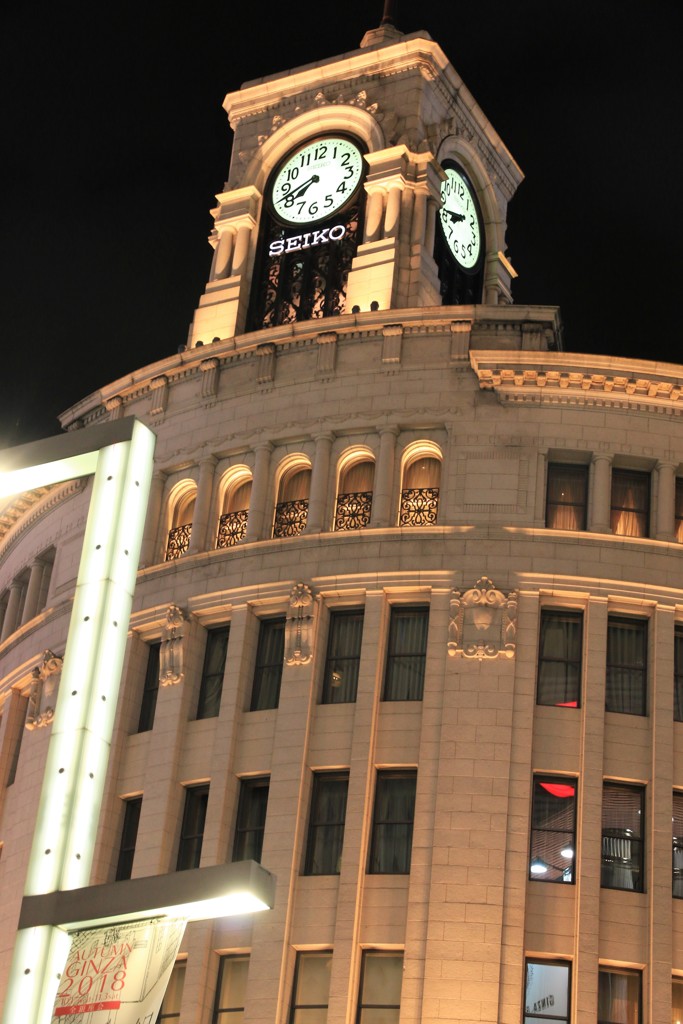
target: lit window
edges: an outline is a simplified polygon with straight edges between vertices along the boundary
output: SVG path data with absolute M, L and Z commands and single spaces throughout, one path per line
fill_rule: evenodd
M 570 1016 L 570 963 L 561 961 L 541 960 L 527 960 L 526 964 L 524 1024 L 536 1024 L 543 1021 L 552 1021 L 558 1024 L 569 1024 Z
M 677 625 L 675 628 L 674 641 L 674 721 L 683 722 L 683 625 Z
M 309 875 L 332 875 L 339 874 L 343 842 L 348 786 L 348 772 L 331 773 L 315 773 L 313 780 L 313 787 L 304 874 Z
M 683 898 L 683 791 L 673 791 L 672 823 L 672 893 L 675 898 Z
M 644 892 L 643 839 L 644 791 L 642 787 L 610 782 L 605 782 L 603 786 L 602 827 L 601 887 Z
M 131 878 L 139 823 L 142 803 L 142 796 L 124 800 L 125 805 L 124 820 L 122 829 L 118 860 L 115 879 L 117 881 Z
M 379 874 L 404 874 L 410 871 L 416 784 L 416 770 L 406 771 L 379 771 L 377 777 L 368 873 Z
M 186 960 L 176 962 L 173 968 L 156 1023 L 161 1024 L 167 1021 L 177 1021 L 180 1017 L 185 976 Z
M 250 710 L 254 711 L 278 708 L 279 697 L 284 655 L 284 640 L 285 618 L 262 619 L 259 628 L 259 636 L 252 690 Z
M 330 951 L 318 951 L 314 952 L 298 952 L 297 955 L 289 1024 L 325 1024 L 327 1017 L 332 956 Z
M 391 608 L 391 614 L 383 695 L 384 701 L 413 700 L 422 700 L 423 694 L 429 609 L 425 607 L 408 607 L 399 606 Z
M 340 474 L 334 525 L 335 531 L 344 531 L 360 529 L 369 526 L 372 507 L 374 476 L 374 460 L 365 457 L 361 457 L 344 468 Z
M 177 559 L 189 550 L 196 495 L 196 487 L 192 484 L 189 488 L 186 484 L 176 499 L 172 503 L 172 512 L 165 557 L 166 561 Z
M 232 858 L 232 861 L 253 860 L 260 863 L 261 859 L 269 790 L 269 779 L 268 776 L 241 780 Z
M 219 713 L 229 634 L 229 626 L 208 630 L 200 687 L 196 717 L 198 719 L 217 717 Z
M 356 701 L 357 686 L 364 616 L 363 610 L 331 612 L 321 703 L 326 704 L 347 703 Z
M 598 1012 L 598 1024 L 641 1024 L 642 1019 L 641 1000 L 641 972 L 625 970 L 610 967 L 599 969 Z
M 683 542 L 683 478 L 677 478 L 675 489 L 675 537 L 678 542 Z
M 358 1005 L 357 1024 L 399 1024 L 400 1005 L 403 971 L 403 954 L 399 952 L 374 950 L 364 950 L 363 954 Z
M 409 453 L 403 467 L 403 473 L 399 517 L 399 526 L 429 526 L 437 524 L 439 502 L 441 467 L 440 457 L 436 457 L 437 447 L 429 443 L 428 450 L 423 451 L 423 446 L 417 445 L 414 456 Z
M 299 535 L 304 529 L 307 522 L 308 514 L 311 473 L 310 465 L 303 465 L 299 460 L 284 472 L 280 480 L 273 529 L 273 538 L 285 538 Z
M 215 1003 L 212 1020 L 212 1024 L 242 1024 L 244 1012 L 247 979 L 249 964 L 249 958 L 248 954 L 221 956 L 217 983 Z
M 620 536 L 640 538 L 649 536 L 650 480 L 650 473 L 639 472 L 613 468 L 612 473 L 611 504 L 611 516 L 610 523 L 613 534 Z
M 683 1024 L 683 978 L 675 976 L 672 980 L 672 1020 L 673 1024 Z
M 579 707 L 581 695 L 581 676 L 583 617 L 581 613 L 544 609 L 541 614 L 538 666 L 537 702 L 540 705 L 550 705 L 564 707 Z
M 535 776 L 533 782 L 533 799 L 529 877 L 534 880 L 549 882 L 575 882 L 576 831 L 576 783 L 574 779 L 549 776 Z
M 155 642 L 148 645 L 148 651 L 147 664 L 137 732 L 143 732 L 151 730 L 153 726 L 158 695 L 160 666 L 160 642 Z
M 185 805 L 176 867 L 177 871 L 196 868 L 200 865 L 201 853 L 210 785 L 205 784 L 186 788 Z
M 551 463 L 548 466 L 546 500 L 546 527 L 554 529 L 574 530 L 586 530 L 587 517 L 588 466 Z
M 246 535 L 248 516 L 252 487 L 251 472 L 245 467 L 239 470 L 231 471 L 231 478 L 223 500 L 223 511 L 219 518 L 216 548 L 231 547 L 243 541 Z
M 606 711 L 642 716 L 646 714 L 647 682 L 647 620 L 623 617 L 609 616 L 608 623 L 606 681 Z

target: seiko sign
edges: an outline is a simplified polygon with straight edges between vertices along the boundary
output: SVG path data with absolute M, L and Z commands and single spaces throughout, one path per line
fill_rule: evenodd
M 292 236 L 286 239 L 276 239 L 270 243 L 268 253 L 270 257 L 278 256 L 284 253 L 310 248 L 331 241 L 339 241 L 346 235 L 346 226 L 341 223 L 330 228 L 325 228 Z

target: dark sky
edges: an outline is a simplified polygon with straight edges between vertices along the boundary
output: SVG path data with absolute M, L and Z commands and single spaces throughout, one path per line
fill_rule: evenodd
M 12 4 L 0 27 L 0 58 L 4 76 L 1 237 L 2 270 L 1 315 L 4 370 L 0 379 L 0 448 L 58 431 L 57 414 L 102 384 L 177 350 L 183 342 L 210 266 L 210 208 L 227 175 L 231 142 L 222 97 L 246 80 L 355 49 L 366 29 L 379 24 L 382 3 L 264 2 L 237 5 L 226 0 L 195 0 L 175 7 L 127 0 L 105 5 L 66 2 L 48 5 Z M 508 255 L 519 273 L 515 301 L 562 306 L 566 349 L 683 362 L 678 314 L 683 288 L 680 234 L 683 226 L 683 81 L 681 49 L 683 10 L 680 0 L 539 2 L 530 0 L 471 3 L 402 0 L 396 22 L 405 33 L 424 27 L 440 43 L 527 176 L 509 210 Z

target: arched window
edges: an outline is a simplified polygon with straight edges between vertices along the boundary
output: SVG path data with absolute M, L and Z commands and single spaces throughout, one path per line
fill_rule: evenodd
M 361 529 L 369 525 L 371 515 L 374 479 L 374 457 L 367 449 L 350 453 L 342 458 L 340 466 L 334 527 L 335 531 L 343 531 Z
M 171 493 L 169 500 L 169 529 L 165 557 L 167 561 L 176 559 L 187 552 L 189 547 L 196 496 L 196 483 L 186 480 L 176 486 Z
M 437 524 L 441 470 L 441 452 L 437 445 L 428 441 L 421 441 L 409 446 L 404 453 L 402 468 L 402 484 L 398 526 L 428 526 Z
M 245 539 L 252 485 L 252 475 L 250 470 L 244 466 L 236 467 L 227 474 L 223 486 L 223 495 L 217 533 L 216 548 L 222 548 L 233 546 Z
M 311 469 L 310 461 L 304 455 L 296 455 L 286 460 L 281 468 L 277 494 L 277 499 L 273 529 L 273 538 L 279 538 L 297 536 L 304 530 L 307 521 L 309 500 Z

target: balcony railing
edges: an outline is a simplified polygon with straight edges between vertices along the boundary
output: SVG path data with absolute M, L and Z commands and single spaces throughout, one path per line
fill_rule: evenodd
M 282 538 L 298 536 L 304 529 L 306 525 L 308 512 L 308 499 L 284 502 L 276 504 L 273 532 L 273 538 Z
M 399 517 L 399 526 L 428 526 L 435 525 L 437 521 L 439 497 L 439 488 L 413 488 L 402 490 Z
M 338 494 L 337 501 L 334 526 L 335 531 L 361 530 L 369 525 L 371 513 L 373 492 L 350 492 Z
M 165 559 L 168 561 L 176 559 L 187 552 L 189 548 L 192 525 L 191 523 L 172 528 L 169 532 Z
M 234 546 L 245 539 L 248 519 L 248 510 L 237 511 L 226 513 L 220 516 L 216 547 L 223 548 Z

